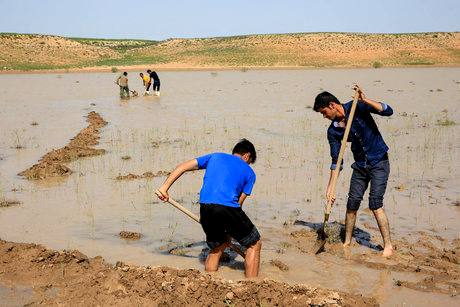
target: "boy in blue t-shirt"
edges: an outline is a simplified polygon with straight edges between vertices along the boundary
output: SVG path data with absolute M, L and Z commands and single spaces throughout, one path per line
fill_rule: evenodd
M 205 262 L 205 271 L 217 271 L 220 258 L 228 245 L 230 237 L 234 239 L 247 248 L 245 259 L 245 277 L 257 277 L 259 268 L 261 244 L 259 232 L 241 208 L 246 197 L 250 195 L 257 176 L 249 165 L 256 161 L 256 152 L 252 143 L 244 138 L 233 147 L 232 155 L 224 153 L 215 153 L 202 156 L 182 163 L 172 172 L 158 191 L 161 193 L 160 199 L 166 202 L 169 198 L 168 191 L 172 184 L 185 172 L 200 169 L 206 169 L 200 194 L 200 222 L 205 233 L 207 243 L 211 250 Z

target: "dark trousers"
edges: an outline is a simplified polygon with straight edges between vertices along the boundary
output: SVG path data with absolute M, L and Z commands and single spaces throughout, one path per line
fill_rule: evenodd
M 160 82 L 154 81 L 153 86 L 153 90 L 156 91 L 160 91 Z
M 390 169 L 390 164 L 388 158 L 385 158 L 373 166 L 368 166 L 364 168 L 360 167 L 355 163 L 352 164 L 353 171 L 350 183 L 347 205 L 347 209 L 355 211 L 359 209 L 364 194 L 370 183 L 369 202 L 369 209 L 374 210 L 381 208 L 383 205 L 383 200 L 387 185 Z

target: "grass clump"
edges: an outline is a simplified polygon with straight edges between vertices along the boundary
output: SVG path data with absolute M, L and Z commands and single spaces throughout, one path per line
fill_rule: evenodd
M 448 116 L 448 111 L 449 110 L 446 109 L 442 110 L 443 117 L 442 119 L 438 119 L 436 125 L 441 126 L 451 126 L 456 125 L 455 121 L 449 119 Z
M 456 122 L 447 118 L 446 116 L 444 119 L 439 120 L 438 119 L 436 124 L 439 126 L 451 126 L 456 125 Z
M 376 68 L 380 68 L 384 65 L 380 62 L 377 61 L 373 63 L 372 66 L 372 67 L 378 69 Z
M 118 72 L 118 68 L 116 67 L 111 67 L 111 72 L 114 73 Z

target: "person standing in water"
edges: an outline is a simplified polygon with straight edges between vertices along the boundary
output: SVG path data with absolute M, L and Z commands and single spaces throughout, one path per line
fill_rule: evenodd
M 345 236 L 344 247 L 350 246 L 357 213 L 365 192 L 370 184 L 369 201 L 369 208 L 373 213 L 378 225 L 384 244 L 383 257 L 390 257 L 393 253 L 393 247 L 390 237 L 390 229 L 388 219 L 383 207 L 383 200 L 390 172 L 390 164 L 387 152 L 389 148 L 385 143 L 371 114 L 382 116 L 390 116 L 394 113 L 390 105 L 367 98 L 359 86 L 355 84 L 354 88 L 359 94 L 358 101 L 348 140 L 351 144 L 351 149 L 355 161 L 352 165 L 353 172 L 350 183 L 345 220 Z M 313 106 L 314 111 L 321 113 L 324 117 L 332 122 L 327 131 L 327 136 L 330 146 L 330 151 L 332 160 L 330 180 L 326 190 L 326 197 L 328 201 L 336 201 L 331 189 L 331 180 L 333 172 L 337 167 L 342 168 L 342 166 L 337 164 L 338 157 L 346 125 L 352 106 L 352 101 L 343 104 L 333 95 L 326 91 L 317 95 Z
M 156 72 L 149 69 L 147 71 L 152 81 L 153 79 L 153 89 L 154 93 L 156 96 L 160 96 L 160 80 L 158 75 Z
M 169 198 L 168 190 L 174 182 L 186 172 L 201 169 L 206 169 L 200 194 L 200 220 L 210 251 L 205 262 L 205 270 L 209 272 L 217 271 L 220 259 L 225 249 L 229 245 L 231 237 L 247 248 L 245 255 L 245 277 L 252 278 L 258 276 L 260 261 L 261 242 L 260 235 L 256 227 L 242 209 L 244 200 L 251 194 L 257 176 L 249 165 L 256 161 L 256 151 L 254 145 L 246 139 L 242 139 L 233 147 L 232 154 L 222 153 L 212 153 L 184 162 L 177 166 L 158 190 L 161 195 L 157 197 L 166 202 Z
M 123 72 L 116 80 L 115 84 L 119 85 L 120 89 L 120 98 L 125 99 L 130 97 L 130 93 L 128 85 L 128 80 L 127 76 L 128 74 L 127 72 Z

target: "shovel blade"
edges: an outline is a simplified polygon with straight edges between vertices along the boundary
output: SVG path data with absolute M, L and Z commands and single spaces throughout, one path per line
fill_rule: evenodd
M 325 229 L 325 223 L 324 223 L 322 228 L 318 229 L 317 234 L 318 234 L 316 243 L 315 244 L 313 248 L 313 251 L 315 255 L 316 255 L 324 251 L 325 251 L 325 246 L 327 238 L 327 236 L 324 229 Z
M 315 254 L 316 255 L 324 251 L 325 251 L 325 247 L 324 249 L 326 243 L 326 239 L 322 240 L 318 239 L 314 246 L 313 250 Z

